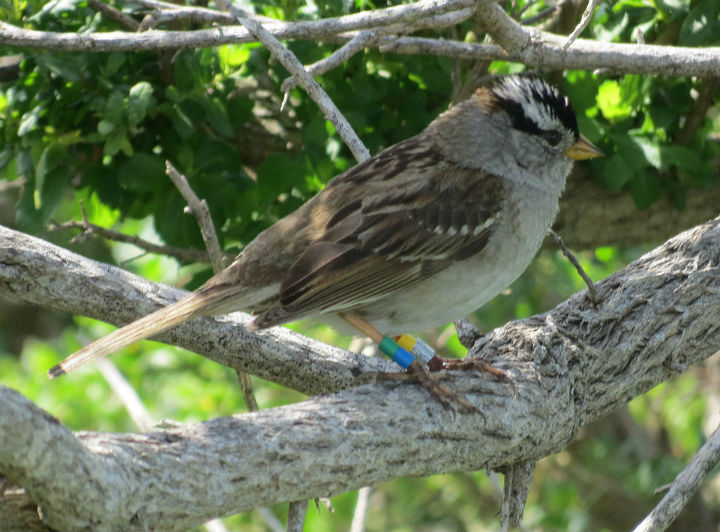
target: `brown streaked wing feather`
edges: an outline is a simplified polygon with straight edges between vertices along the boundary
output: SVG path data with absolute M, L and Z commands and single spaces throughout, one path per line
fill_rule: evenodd
M 410 164 L 405 172 L 400 172 L 378 185 L 377 180 L 367 180 L 360 185 L 368 190 L 360 210 L 345 210 L 345 216 L 331 216 L 325 231 L 291 268 L 283 280 L 280 291 L 280 303 L 257 318 L 256 325 L 266 327 L 316 314 L 349 310 L 371 303 L 389 294 L 413 285 L 438 273 L 457 260 L 463 260 L 482 251 L 492 232 L 494 218 L 500 209 L 501 181 L 498 177 L 476 170 L 454 168 L 437 164 L 432 172 L 419 172 Z

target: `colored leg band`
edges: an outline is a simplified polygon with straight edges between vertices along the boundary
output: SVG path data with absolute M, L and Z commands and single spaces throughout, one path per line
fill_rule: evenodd
M 401 347 L 390 337 L 386 337 L 379 343 L 379 349 L 399 365 L 404 368 L 407 369 L 414 360 L 413 355 Z

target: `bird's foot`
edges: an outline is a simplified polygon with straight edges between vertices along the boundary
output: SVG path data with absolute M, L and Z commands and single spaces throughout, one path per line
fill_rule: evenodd
M 436 400 L 446 409 L 454 413 L 458 410 L 465 413 L 480 413 L 484 418 L 484 415 L 479 411 L 466 399 L 456 393 L 439 380 L 439 376 L 432 375 L 423 365 L 416 361 L 413 361 L 405 372 L 377 373 L 373 374 L 374 380 L 391 381 L 409 381 L 419 383 Z
M 465 398 L 451 390 L 448 386 L 441 382 L 434 376 L 422 365 L 415 360 L 407 369 L 408 373 L 417 379 L 418 383 L 430 393 L 444 408 L 455 412 L 457 406 L 461 412 L 470 413 L 479 413 L 484 416 L 480 411 Z
M 488 373 L 500 380 L 509 384 L 512 388 L 515 395 L 516 389 L 512 379 L 509 378 L 505 372 L 477 358 L 451 359 L 446 359 L 436 356 L 428 362 L 428 366 L 431 372 L 435 372 L 443 370 L 456 371 L 464 371 L 473 370 Z

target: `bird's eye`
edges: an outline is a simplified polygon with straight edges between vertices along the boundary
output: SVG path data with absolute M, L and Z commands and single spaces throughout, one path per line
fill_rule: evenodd
M 547 130 L 542 132 L 541 137 L 551 146 L 557 146 L 562 139 L 562 135 L 559 131 L 555 130 Z

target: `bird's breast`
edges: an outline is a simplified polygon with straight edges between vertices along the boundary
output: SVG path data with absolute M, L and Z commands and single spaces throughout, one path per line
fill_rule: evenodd
M 449 323 L 476 310 L 505 289 L 520 276 L 530 263 L 538 250 L 557 213 L 559 194 L 538 193 L 530 195 L 516 187 L 510 186 L 493 232 L 486 246 L 478 253 L 463 260 L 456 261 L 447 268 L 434 276 L 414 286 L 394 293 L 360 310 L 360 314 L 382 332 L 391 335 L 415 332 Z

